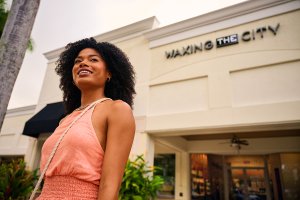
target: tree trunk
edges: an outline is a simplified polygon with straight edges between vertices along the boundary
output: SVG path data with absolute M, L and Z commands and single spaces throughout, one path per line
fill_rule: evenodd
M 0 131 L 2 126 L 11 94 L 18 74 L 24 58 L 31 32 L 39 6 L 41 0 L 13 0 L 8 18 L 6 22 L 0 42 Z

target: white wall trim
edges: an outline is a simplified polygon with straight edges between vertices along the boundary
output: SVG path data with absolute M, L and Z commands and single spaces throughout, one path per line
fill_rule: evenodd
M 5 148 L 1 149 L 0 156 L 24 156 L 26 154 L 27 148 L 25 147 L 17 147 L 13 148 Z
M 232 133 L 242 133 L 247 132 L 266 131 L 289 130 L 291 130 L 300 129 L 300 121 L 298 120 L 292 120 L 294 121 L 278 122 L 261 123 L 243 124 L 221 125 L 217 126 L 195 127 L 191 128 L 169 129 L 149 129 L 151 128 L 146 129 L 146 133 L 157 137 L 159 136 L 163 137 L 168 136 L 177 136 L 192 135 L 196 135 L 200 133 L 203 134 L 209 134 Z
M 11 109 L 7 110 L 7 112 L 5 118 L 9 117 L 13 117 L 23 115 L 35 114 L 34 113 L 36 106 L 37 105 L 29 105 L 31 106 L 27 106 L 16 108 Z
M 149 40 L 149 47 L 153 48 L 175 42 L 201 35 L 243 24 L 257 20 L 266 18 L 292 11 L 300 9 L 300 0 L 251 0 L 244 2 L 228 7 L 215 11 L 189 19 L 157 29 L 149 31 L 145 33 L 145 37 Z
M 129 37 L 127 36 L 135 35 L 138 33 L 140 33 L 150 29 L 150 30 L 157 27 L 159 23 L 156 17 L 154 16 L 149 18 L 148 18 L 129 25 L 101 34 L 94 37 L 97 41 L 112 41 L 120 39 L 124 37 Z

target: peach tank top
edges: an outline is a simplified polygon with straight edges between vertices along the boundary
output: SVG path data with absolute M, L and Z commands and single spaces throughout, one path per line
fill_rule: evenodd
M 56 152 L 45 174 L 45 178 L 56 176 L 69 176 L 98 185 L 100 181 L 104 152 L 100 144 L 93 127 L 91 118 L 95 105 L 85 113 L 69 130 L 64 137 L 56 151 Z M 56 129 L 52 135 L 45 141 L 42 150 L 40 169 L 43 170 L 54 147 L 61 135 L 73 121 L 83 110 L 79 111 L 75 111 L 68 115 Z

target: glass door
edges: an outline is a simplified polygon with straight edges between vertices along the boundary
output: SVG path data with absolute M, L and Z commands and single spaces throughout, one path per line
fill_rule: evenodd
M 247 178 L 248 186 L 248 193 L 249 199 L 256 199 L 265 200 L 267 199 L 266 190 L 265 171 L 264 169 L 245 169 L 245 174 Z
M 229 169 L 229 173 L 230 193 L 230 199 L 235 200 L 266 200 L 267 198 L 266 191 L 265 170 L 264 168 L 252 168 L 242 167 L 240 168 L 233 168 Z

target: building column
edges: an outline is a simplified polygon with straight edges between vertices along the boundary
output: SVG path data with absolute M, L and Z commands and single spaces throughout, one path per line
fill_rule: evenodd
M 152 166 L 154 165 L 154 161 L 155 147 L 155 142 L 151 136 L 147 134 L 145 135 L 146 139 L 145 152 L 144 150 L 145 154 L 145 160 L 148 164 L 148 165 Z
M 271 200 L 271 195 L 270 180 L 268 168 L 267 156 L 264 156 L 264 175 L 266 188 L 267 200 Z
M 224 185 L 224 197 L 225 195 L 224 199 L 226 200 L 229 200 L 229 182 L 228 171 L 229 169 L 226 163 L 225 156 L 222 156 L 223 164 L 223 169 Z
M 36 139 L 30 138 L 28 143 L 28 147 L 26 153 L 24 157 L 24 159 L 27 164 L 28 169 L 30 170 L 34 170 L 35 166 L 34 167 L 36 157 L 38 144 L 38 140 Z
M 189 200 L 191 199 L 191 195 L 190 182 L 190 168 L 189 153 L 187 152 L 176 152 L 175 165 L 176 165 L 175 180 L 175 199 L 178 200 Z

